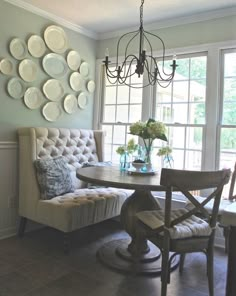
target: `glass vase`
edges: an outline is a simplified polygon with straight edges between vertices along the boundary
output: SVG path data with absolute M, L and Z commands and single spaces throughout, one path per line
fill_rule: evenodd
M 165 155 L 163 161 L 163 167 L 166 168 L 173 168 L 174 166 L 174 160 L 172 156 L 173 155 Z
M 130 167 L 130 156 L 128 152 L 127 151 L 125 152 L 122 154 L 121 153 L 120 160 L 120 171 L 125 171 L 129 169 Z

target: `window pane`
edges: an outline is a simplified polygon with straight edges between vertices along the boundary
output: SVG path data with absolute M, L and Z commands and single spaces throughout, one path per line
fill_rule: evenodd
M 205 97 L 206 91 L 205 80 L 199 80 L 195 81 L 191 81 L 190 84 L 190 94 L 189 101 L 192 102 L 205 102 Z
M 204 124 L 205 122 L 205 103 L 201 103 L 199 104 L 191 103 L 193 104 L 189 104 L 189 123 L 192 124 Z
M 128 107 L 130 106 L 126 105 L 117 105 L 117 122 L 124 122 L 124 123 L 128 122 Z
M 104 160 L 107 161 L 112 161 L 111 157 L 112 153 L 112 145 L 105 144 L 104 149 L 105 149 L 104 154 Z
M 236 153 L 236 127 L 234 128 L 222 128 L 221 131 L 221 150 L 223 150 L 225 152 Z
M 188 58 L 180 59 L 178 58 L 176 62 L 178 66 L 176 69 L 175 80 L 181 80 L 187 78 L 185 77 L 189 77 L 189 60 Z
M 105 100 L 105 104 L 115 104 L 116 102 L 116 86 L 110 86 L 112 87 L 107 87 L 106 91 Z
M 182 150 L 173 150 L 172 155 L 173 155 L 174 163 L 174 168 L 177 169 L 183 169 L 184 167 L 184 162 L 183 164 L 184 158 L 184 151 Z
M 225 54 L 224 72 L 224 75 L 225 77 L 230 76 L 236 76 L 236 53 L 227 53 L 229 54 Z
M 131 105 L 130 107 L 130 111 L 129 122 L 132 123 L 140 120 L 141 118 L 142 106 L 140 105 Z
M 234 78 L 235 79 L 230 78 L 226 78 L 224 81 L 224 101 L 227 101 L 228 100 L 236 102 L 236 79 Z
M 202 148 L 202 141 L 203 131 L 201 127 L 188 127 L 187 130 L 187 135 L 186 147 L 189 149 L 197 149 L 201 150 Z
M 116 126 L 118 125 L 114 126 L 114 130 L 113 141 L 114 144 L 123 145 L 125 144 L 126 138 L 126 130 L 125 126 L 120 126 L 122 125 Z
M 205 78 L 206 76 L 206 66 L 207 58 L 206 56 L 202 56 L 200 57 L 192 57 L 190 60 L 190 77 L 191 79 L 196 78 Z
M 104 122 L 113 122 L 117 121 L 115 119 L 115 106 L 105 106 L 104 109 Z
M 132 104 L 137 103 L 141 104 L 142 102 L 142 91 L 144 90 L 140 89 L 131 88 L 130 91 L 130 103 Z
M 157 102 L 160 103 L 167 102 L 171 102 L 172 92 L 172 84 L 171 84 L 166 88 L 157 87 Z
M 178 81 L 173 83 L 173 102 L 186 102 L 188 101 L 189 89 L 188 90 L 189 85 L 188 81 Z
M 119 86 L 117 90 L 117 104 L 122 104 L 126 103 L 126 105 L 129 101 L 129 87 L 127 86 Z
M 185 169 L 194 170 L 200 170 L 201 168 L 201 152 L 197 151 L 188 151 L 186 152 Z
M 236 115 L 235 117 L 236 111 L 236 103 L 224 103 L 223 115 L 222 122 L 222 123 L 226 125 L 227 124 L 231 125 L 236 124 Z
M 183 127 L 171 127 L 170 130 L 169 140 L 173 147 L 174 148 L 184 148 L 185 142 L 185 128 Z
M 188 105 L 186 104 L 182 104 L 182 103 L 180 104 L 173 104 L 173 111 L 172 109 L 173 115 L 172 115 L 173 117 L 173 123 L 187 123 L 188 109 Z
M 156 116 L 157 120 L 159 120 L 166 123 L 170 123 L 172 122 L 171 109 L 171 104 L 158 104 L 156 108 Z
M 103 125 L 102 128 L 102 130 L 106 132 L 106 142 L 107 144 L 111 144 L 112 142 L 112 126 L 110 125 Z

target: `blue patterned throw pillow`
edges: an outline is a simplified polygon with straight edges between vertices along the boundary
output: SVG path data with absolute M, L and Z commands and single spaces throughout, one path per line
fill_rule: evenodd
M 46 200 L 62 194 L 74 191 L 72 180 L 69 167 L 68 167 L 66 162 L 62 156 L 57 157 L 48 159 L 39 159 L 34 162 L 36 168 L 37 176 L 41 194 L 41 198 Z

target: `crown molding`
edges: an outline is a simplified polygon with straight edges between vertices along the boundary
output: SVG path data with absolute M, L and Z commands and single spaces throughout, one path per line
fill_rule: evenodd
M 4 0 L 4 1 L 21 8 L 48 19 L 61 25 L 76 32 L 91 38 L 97 40 L 97 34 L 94 32 L 86 29 L 78 25 L 71 22 L 46 11 L 36 7 L 21 0 Z
M 233 7 L 219 10 L 214 10 L 209 12 L 191 15 L 189 16 L 171 19 L 159 21 L 154 23 L 148 24 L 145 25 L 145 29 L 150 31 L 181 25 L 200 22 L 215 19 L 222 18 L 228 16 L 236 15 L 236 6 Z M 132 27 L 122 30 L 109 32 L 107 33 L 102 33 L 98 34 L 97 39 L 99 40 L 103 40 L 112 38 L 119 37 L 128 32 L 134 31 L 138 30 L 138 26 L 134 27 Z

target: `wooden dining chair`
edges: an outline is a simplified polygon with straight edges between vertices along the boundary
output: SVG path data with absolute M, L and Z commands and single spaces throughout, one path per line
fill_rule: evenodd
M 139 227 L 143 227 L 147 239 L 160 248 L 162 254 L 161 275 L 161 296 L 166 296 L 167 290 L 167 285 L 170 281 L 170 268 L 172 260 L 178 253 L 180 256 L 180 262 L 179 271 L 183 272 L 185 253 L 202 252 L 206 254 L 207 260 L 207 272 L 210 296 L 214 296 L 213 279 L 213 256 L 214 238 L 218 212 L 222 191 L 225 184 L 229 181 L 231 172 L 228 170 L 213 171 L 209 172 L 203 171 L 187 171 L 162 168 L 160 184 L 166 187 L 165 205 L 164 209 L 149 211 L 141 211 L 136 214 L 139 221 Z M 171 209 L 172 192 L 175 190 L 180 191 L 194 206 L 189 210 L 185 208 L 177 209 Z M 189 192 L 195 190 L 202 190 L 204 189 L 211 189 L 209 195 L 201 203 Z M 213 208 L 211 214 L 205 209 L 205 205 L 210 202 L 213 202 Z M 194 214 L 201 212 L 203 219 Z M 170 252 L 174 253 L 170 256 Z

